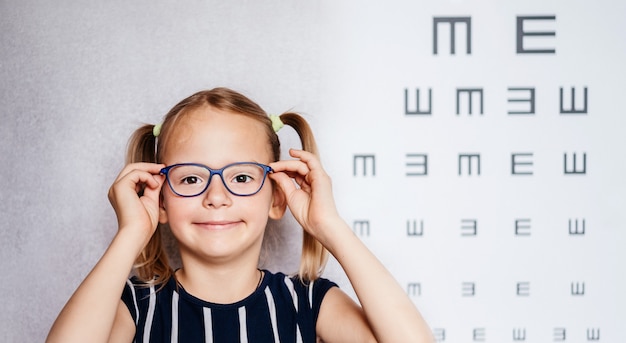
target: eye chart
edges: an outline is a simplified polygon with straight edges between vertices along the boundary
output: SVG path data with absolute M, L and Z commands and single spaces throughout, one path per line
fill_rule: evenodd
M 392 1 L 332 5 L 328 37 L 328 110 L 320 139 L 326 163 L 333 178 L 339 208 L 355 232 L 389 267 L 424 314 L 438 342 L 626 342 L 624 281 L 626 256 L 621 248 L 626 242 L 626 164 L 623 153 L 626 142 L 624 109 L 626 45 L 624 39 L 626 6 L 619 2 L 543 1 Z

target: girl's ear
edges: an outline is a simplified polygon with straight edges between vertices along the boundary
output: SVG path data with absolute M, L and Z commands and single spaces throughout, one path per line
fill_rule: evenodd
M 286 198 L 282 190 L 273 182 L 273 195 L 271 207 L 269 213 L 269 217 L 274 220 L 277 220 L 282 218 L 286 210 L 287 205 L 286 202 Z

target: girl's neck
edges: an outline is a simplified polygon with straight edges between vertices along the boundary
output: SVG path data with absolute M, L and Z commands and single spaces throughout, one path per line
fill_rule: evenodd
M 191 265 L 187 264 L 175 273 L 176 279 L 188 293 L 204 301 L 221 304 L 230 304 L 243 300 L 254 292 L 260 284 L 263 276 L 263 272 L 257 269 L 256 265 L 245 267 L 229 267 L 225 266 L 217 267 L 213 266 L 209 267 L 205 266 Z

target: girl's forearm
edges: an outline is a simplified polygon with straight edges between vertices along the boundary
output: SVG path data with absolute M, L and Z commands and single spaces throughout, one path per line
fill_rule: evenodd
M 343 220 L 338 220 L 333 231 L 336 236 L 328 241 L 332 244 L 326 246 L 343 268 L 351 283 L 373 331 L 379 342 L 434 342 L 430 329 L 415 306 L 399 284 L 386 268 L 382 264 L 354 234 Z
M 109 337 L 116 315 L 124 285 L 135 260 L 142 247 L 137 246 L 138 239 L 131 230 L 120 230 L 102 257 L 71 297 L 57 318 L 48 335 L 47 342 L 106 342 Z

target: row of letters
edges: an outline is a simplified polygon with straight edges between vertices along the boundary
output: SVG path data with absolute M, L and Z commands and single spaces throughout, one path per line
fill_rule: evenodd
M 534 152 L 517 152 L 510 155 L 510 169 L 511 175 L 518 176 L 534 176 Z M 424 176 L 429 176 L 429 155 L 425 153 L 405 153 L 405 176 L 409 177 Z M 457 167 L 459 176 L 465 175 L 470 176 L 474 175 L 481 176 L 481 161 L 482 155 L 479 153 L 460 153 L 457 157 Z M 563 175 L 583 175 L 587 174 L 587 153 L 563 153 Z M 377 167 L 375 154 L 353 154 L 353 176 L 376 176 Z
M 563 327 L 554 327 L 552 331 L 552 341 L 557 342 L 567 342 L 570 338 L 578 339 L 582 338 L 589 342 L 596 342 L 601 340 L 599 327 L 591 327 L 584 329 L 569 330 Z M 532 336 L 536 331 L 532 332 L 523 327 L 518 327 L 511 330 L 511 340 L 515 342 L 529 341 L 538 342 L 546 342 L 546 339 L 540 340 Z M 488 342 L 487 328 L 475 328 L 469 333 L 468 338 L 473 342 Z M 433 328 L 432 332 L 434 337 L 437 342 L 448 342 L 449 331 L 444 328 Z
M 511 96 L 507 101 L 512 107 L 507 110 L 507 115 L 532 115 L 536 114 L 536 89 L 533 87 L 508 87 L 507 89 Z M 407 116 L 429 116 L 433 114 L 433 92 L 432 88 L 428 88 L 428 97 L 420 96 L 420 88 L 416 88 L 414 92 L 414 98 L 409 93 L 409 88 L 404 88 L 404 114 Z M 485 93 L 483 88 L 456 88 L 456 114 L 458 117 L 461 113 L 462 103 L 467 105 L 467 111 L 462 114 L 472 115 L 477 110 L 480 115 L 484 115 L 484 103 Z M 565 96 L 563 87 L 559 88 L 559 109 L 558 113 L 562 115 L 587 115 L 589 106 L 588 103 L 588 88 L 583 86 L 582 93 L 582 104 L 578 103 L 576 96 L 577 92 L 575 87 L 571 87 L 569 99 Z M 423 104 L 426 99 L 426 105 Z
M 568 236 L 584 236 L 586 233 L 586 219 L 570 218 L 567 222 L 567 231 L 564 224 L 563 233 L 567 232 Z M 517 218 L 513 220 L 512 233 L 516 236 L 531 236 L 532 230 L 532 220 L 529 218 Z M 412 237 L 421 237 L 425 236 L 425 228 L 423 219 L 407 219 L 406 224 L 406 235 Z M 467 237 L 471 237 L 478 236 L 478 219 L 461 219 L 460 224 L 460 236 Z M 354 233 L 361 237 L 369 237 L 371 234 L 371 221 L 367 219 L 359 219 L 353 221 L 352 227 Z
M 550 27 L 555 26 L 556 15 L 535 15 L 531 16 L 516 16 L 516 54 L 555 54 L 557 49 L 553 47 L 545 48 L 532 47 L 540 42 L 545 42 L 545 37 L 556 37 L 556 31 Z M 456 33 L 457 25 L 462 26 L 465 30 L 465 53 L 469 56 L 472 52 L 472 18 L 468 16 L 460 17 L 442 17 L 433 17 L 433 55 L 439 55 L 439 29 L 443 27 L 449 28 L 450 46 L 450 55 L 456 55 Z M 545 25 L 544 32 L 536 29 L 530 30 L 526 30 L 527 25 L 535 27 Z M 503 46 L 500 42 L 497 46 Z M 497 30 L 495 27 L 490 30 Z
M 527 281 L 520 281 L 515 284 L 515 296 L 520 297 L 527 297 L 531 296 L 531 283 Z M 580 297 L 585 296 L 586 288 L 585 282 L 577 281 L 570 282 L 569 291 L 568 291 L 571 296 Z M 476 282 L 461 282 L 461 297 L 477 297 L 477 286 Z M 407 294 L 411 297 L 418 297 L 422 295 L 422 282 L 411 282 L 407 284 Z M 567 288 L 563 287 L 564 291 Z

